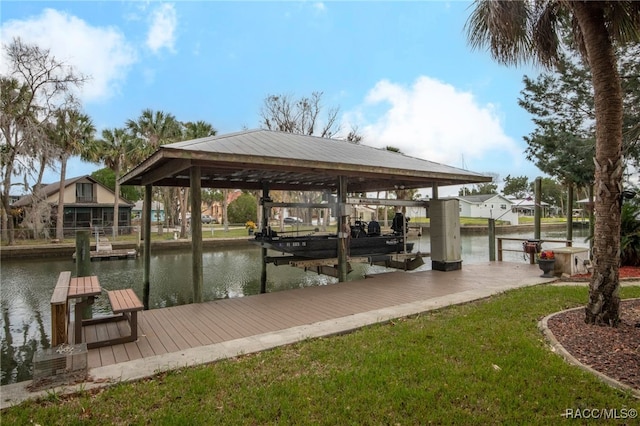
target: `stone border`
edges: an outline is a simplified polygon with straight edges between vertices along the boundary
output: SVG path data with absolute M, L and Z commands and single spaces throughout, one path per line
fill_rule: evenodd
M 562 346 L 548 327 L 548 320 L 557 315 L 567 312 L 583 309 L 585 307 L 579 307 L 561 311 L 548 315 L 538 322 L 538 328 L 544 335 L 551 347 L 551 351 L 560 355 L 565 361 L 578 367 L 594 375 L 599 379 L 610 386 L 623 391 L 628 391 L 636 398 L 640 399 L 640 391 L 616 380 L 582 363 L 572 355 Z M 624 299 L 627 300 L 639 300 L 635 298 L 630 299 Z

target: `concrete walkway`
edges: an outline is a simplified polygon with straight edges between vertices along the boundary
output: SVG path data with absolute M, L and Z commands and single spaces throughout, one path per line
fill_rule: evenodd
M 465 265 L 462 270 L 449 272 L 425 271 L 412 273 L 394 272 L 376 275 L 371 278 L 321 287 L 315 287 L 286 291 L 299 292 L 298 304 L 310 303 L 316 305 L 324 293 L 337 303 L 353 295 L 354 291 L 366 292 L 370 298 L 373 292 L 376 299 L 386 297 L 382 292 L 397 293 L 405 287 L 405 292 L 416 295 L 411 300 L 378 308 L 306 323 L 202 346 L 197 346 L 160 355 L 155 355 L 93 368 L 88 372 L 92 380 L 81 384 L 34 392 L 27 389 L 31 382 L 24 382 L 0 387 L 0 408 L 12 406 L 30 398 L 45 396 L 52 392 L 59 394 L 104 387 L 112 383 L 135 380 L 154 375 L 161 371 L 208 363 L 223 359 L 261 351 L 311 338 L 327 336 L 348 332 L 365 326 L 444 307 L 468 302 L 488 297 L 508 290 L 551 282 L 555 279 L 541 278 L 538 266 L 521 263 L 493 262 L 484 264 Z M 268 299 L 273 300 L 277 292 L 263 295 L 247 296 L 254 304 L 250 315 L 257 315 L 255 304 Z M 205 303 L 234 303 L 234 298 Z M 259 307 L 263 315 L 271 304 L 267 302 Z M 422 288 L 438 288 L 436 292 L 418 291 Z M 247 312 L 238 312 L 238 315 L 247 315 Z M 294 307 L 303 310 L 305 305 Z M 283 309 L 276 305 L 271 309 Z

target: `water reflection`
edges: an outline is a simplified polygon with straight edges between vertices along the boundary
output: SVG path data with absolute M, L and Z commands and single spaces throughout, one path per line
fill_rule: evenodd
M 12 260 L 2 262 L 1 315 L 2 323 L 0 329 L 1 383 L 6 384 L 30 379 L 32 358 L 36 350 L 50 347 L 50 298 L 59 273 L 70 269 L 75 276 L 75 264 L 69 259 L 58 259 Z M 258 294 L 260 287 L 260 248 L 255 246 L 235 247 L 228 250 L 206 251 L 203 256 L 203 300 L 207 301 Z M 151 258 L 151 274 L 150 305 L 152 309 L 191 303 L 193 299 L 191 261 L 191 252 L 177 251 L 154 253 Z M 133 288 L 138 295 L 142 295 L 143 269 L 142 258 L 112 261 L 92 262 L 92 273 L 99 277 L 102 287 L 106 290 Z M 273 292 L 303 287 L 335 284 L 338 279 L 286 266 L 276 266 L 269 264 L 267 272 L 267 291 Z M 488 241 L 486 235 L 462 236 L 462 253 L 463 265 L 488 261 Z M 374 274 L 389 271 L 385 268 L 355 263 L 348 279 L 360 279 L 366 274 Z M 99 297 L 92 308 L 98 314 L 110 314 L 110 309 L 105 297 Z M 430 248 L 429 235 L 414 240 L 414 251 L 429 252 Z M 505 252 L 504 261 L 523 261 L 522 253 Z M 564 239 L 564 232 L 544 233 L 543 238 Z M 583 235 L 574 233 L 574 245 L 585 245 Z M 528 238 L 529 233 L 507 235 L 513 238 Z M 418 270 L 430 269 L 430 263 L 428 259 Z

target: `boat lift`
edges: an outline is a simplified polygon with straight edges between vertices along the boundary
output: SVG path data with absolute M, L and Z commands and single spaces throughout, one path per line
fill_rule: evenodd
M 377 265 L 407 271 L 413 270 L 424 264 L 423 257 L 428 257 L 430 253 L 407 253 L 405 244 L 405 253 L 351 257 L 347 257 L 347 273 L 352 271 L 351 263 L 367 263 L 371 265 Z M 311 259 L 291 255 L 275 256 L 268 256 L 264 254 L 264 264 L 271 263 L 277 266 L 282 265 L 287 265 L 304 269 L 306 271 L 312 271 L 334 277 L 340 278 L 339 258 Z M 310 203 L 288 202 L 274 202 L 267 198 L 260 199 L 263 209 L 262 225 L 268 222 L 269 213 L 272 208 L 299 208 L 332 209 L 339 212 L 339 203 Z M 348 197 L 345 204 L 350 205 L 366 205 L 404 207 L 423 207 L 428 211 L 429 201 L 400 200 L 394 199 L 360 198 Z M 406 245 L 407 228 L 405 225 L 404 230 L 404 239 Z

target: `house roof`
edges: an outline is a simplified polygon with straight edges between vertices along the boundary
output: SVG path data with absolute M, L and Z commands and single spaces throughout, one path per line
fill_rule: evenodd
M 112 193 L 113 191 L 89 175 L 82 176 L 66 179 L 63 184 L 64 189 L 82 180 L 87 180 L 93 183 L 101 186 Z M 60 186 L 60 181 L 49 184 L 44 184 L 41 189 L 42 189 L 44 198 L 47 198 L 59 192 Z M 25 195 L 13 204 L 14 207 L 23 207 L 33 204 L 32 195 Z M 76 206 L 81 205 L 88 205 L 92 206 L 96 203 L 65 203 L 65 205 L 72 205 Z M 129 202 L 120 196 L 121 200 L 125 200 L 127 205 L 133 205 L 133 203 Z
M 510 203 L 513 201 L 499 194 L 477 194 L 475 195 L 463 196 L 455 197 L 461 201 L 465 201 L 469 203 L 482 203 L 497 197 L 502 199 Z
M 477 173 L 381 149 L 340 140 L 258 129 L 197 139 L 164 145 L 121 179 L 123 185 L 189 186 L 189 168 L 196 166 L 201 167 L 201 186 L 207 188 L 262 189 L 265 185 L 274 190 L 291 189 L 315 191 L 326 189 L 333 190 L 337 188 L 339 175 L 347 177 L 347 192 L 356 192 L 430 187 L 433 183 L 442 186 L 492 181 L 490 177 Z
M 533 199 L 511 199 L 510 201 L 512 202 L 514 207 L 524 207 L 522 208 L 531 207 L 531 208 L 535 207 L 535 200 Z M 542 201 L 541 200 L 540 205 L 544 207 L 549 206 L 549 203 Z

